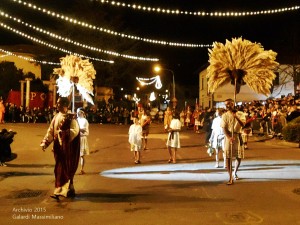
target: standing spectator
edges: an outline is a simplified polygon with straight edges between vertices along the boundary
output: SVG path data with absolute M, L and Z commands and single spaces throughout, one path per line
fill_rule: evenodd
M 224 112 L 224 109 L 220 108 L 215 112 L 216 116 L 213 120 L 211 128 L 212 130 L 211 136 L 209 140 L 210 144 L 210 147 L 214 149 L 215 151 L 215 158 L 216 162 L 215 167 L 218 168 L 219 166 L 219 153 L 222 152 L 223 152 L 223 157 L 224 163 L 223 167 L 226 168 L 226 157 L 224 153 L 224 135 L 223 130 L 221 127 L 221 118 Z
M 20 122 L 24 123 L 25 117 L 25 110 L 23 106 L 20 106 L 19 114 Z
M 159 124 L 160 123 L 164 122 L 163 121 L 164 116 L 164 112 L 160 109 L 158 113 Z
M 233 185 L 233 175 L 236 180 L 240 179 L 238 178 L 237 172 L 241 162 L 241 160 L 244 156 L 244 149 L 242 143 L 241 130 L 244 125 L 245 119 L 242 114 L 237 112 L 234 108 L 234 101 L 231 99 L 226 99 L 225 104 L 228 111 L 222 115 L 221 126 L 225 135 L 225 141 L 224 150 L 226 157 L 227 165 L 227 169 L 229 176 L 229 180 L 226 185 Z M 235 162 L 234 175 L 232 173 L 232 157 L 236 158 Z
M 52 120 L 50 125 L 44 138 L 40 146 L 41 146 L 43 151 L 53 142 L 53 150 L 55 161 L 55 167 L 54 171 L 55 177 L 55 187 L 54 194 L 50 196 L 58 201 L 60 196 L 67 197 L 75 197 L 75 191 L 73 183 L 73 179 L 78 166 L 79 159 L 80 155 L 80 141 L 79 126 L 73 114 L 68 114 L 69 100 L 65 97 L 60 97 L 57 102 L 57 107 L 59 111 Z
M 129 137 L 130 149 L 134 154 L 135 165 L 136 164 L 142 163 L 140 162 L 142 143 L 142 127 L 139 123 L 139 122 L 138 118 L 133 118 L 133 123 L 130 127 L 129 130 Z
M 0 124 L 3 123 L 4 123 L 5 109 L 5 105 L 4 107 L 3 101 L 4 100 L 0 99 Z
M 244 149 L 248 149 L 248 142 L 250 133 L 252 136 L 252 123 L 257 117 L 257 111 L 256 113 L 253 109 L 251 112 L 244 112 L 244 116 L 246 120 L 245 124 L 242 130 L 242 138 L 244 146 Z
M 4 121 L 6 122 L 10 122 L 10 115 L 9 111 L 10 107 L 10 103 L 6 102 L 5 104 L 5 108 Z
M 36 123 L 38 119 L 38 113 L 39 113 L 37 108 L 35 107 L 34 107 L 31 112 L 32 117 L 33 121 L 33 123 Z
M 124 119 L 123 115 L 124 109 L 123 107 L 120 107 L 119 111 L 118 118 L 119 125 L 122 125 L 124 123 Z
M 17 123 L 21 122 L 21 115 L 20 117 L 21 113 L 21 108 L 19 106 L 15 105 L 15 122 L 19 122 Z
M 48 109 L 47 122 L 47 123 L 51 124 L 49 123 L 51 122 L 54 115 L 54 112 L 56 109 L 49 106 L 48 105 Z
M 278 137 L 281 137 L 282 136 L 281 132 L 282 134 L 282 128 L 287 124 L 287 120 L 286 119 L 287 115 L 285 109 L 282 108 L 278 110 L 279 114 L 279 122 L 280 126 L 279 130 L 280 128 L 278 135 Z
M 124 125 L 130 124 L 129 123 L 129 119 L 130 113 L 128 109 L 126 108 L 124 108 L 123 113 L 123 119 Z
M 166 143 L 169 154 L 169 158 L 168 163 L 176 163 L 176 153 L 177 149 L 181 147 L 180 142 L 180 136 L 179 132 L 181 131 L 181 127 L 182 127 L 181 123 L 179 119 L 180 118 L 178 113 L 176 111 L 175 113 L 169 127 L 168 134 L 167 143 Z
M 28 107 L 26 107 L 25 112 L 25 116 L 26 120 L 23 121 L 27 121 L 27 123 L 31 122 L 32 118 L 32 114 L 30 108 Z
M 10 122 L 15 123 L 16 121 L 16 105 L 12 103 L 11 103 L 9 108 L 9 112 Z
M 277 105 L 275 105 L 275 107 L 273 107 L 271 111 L 272 111 L 271 116 L 271 125 L 272 131 L 271 131 L 273 136 L 277 135 L 277 132 L 278 134 L 280 128 L 279 119 L 279 114 Z
M 297 105 L 292 105 L 291 107 L 290 105 L 289 111 L 286 117 L 286 121 L 289 122 L 296 118 L 300 116 L 300 111 L 297 110 Z
M 120 111 L 118 106 L 116 106 L 113 110 L 113 114 L 112 123 L 119 124 L 119 116 L 120 112 L 118 111 Z
M 205 137 L 205 141 L 206 145 L 208 145 L 212 130 L 211 128 L 213 119 L 214 119 L 214 113 L 211 108 L 206 108 L 203 116 L 203 129 L 206 133 Z
M 77 114 L 78 116 L 77 120 L 79 125 L 80 133 L 80 162 L 81 168 L 80 173 L 81 175 L 85 173 L 84 170 L 85 161 L 84 157 L 85 155 L 89 155 L 89 149 L 88 140 L 87 138 L 89 134 L 89 123 L 85 117 L 85 115 L 84 111 L 80 110 L 78 110 Z
M 137 116 L 135 111 L 133 108 L 130 113 L 130 123 L 133 124 L 134 124 L 134 120 L 136 117 Z

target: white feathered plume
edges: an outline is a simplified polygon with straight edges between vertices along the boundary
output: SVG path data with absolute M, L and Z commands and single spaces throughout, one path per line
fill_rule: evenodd
M 93 95 L 93 79 L 95 79 L 96 72 L 92 64 L 88 59 L 84 60 L 77 56 L 72 55 L 68 55 L 65 57 L 60 58 L 61 64 L 61 68 L 54 68 L 53 74 L 60 75 L 56 82 L 58 86 L 58 91 L 59 95 L 63 97 L 67 97 L 71 94 L 72 90 L 72 85 L 75 84 L 78 90 L 81 94 L 83 98 L 89 102 L 89 103 L 94 104 L 91 96 Z

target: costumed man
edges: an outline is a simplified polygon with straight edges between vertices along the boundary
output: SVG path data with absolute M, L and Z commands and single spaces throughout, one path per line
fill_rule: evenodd
M 241 162 L 241 159 L 244 158 L 244 147 L 242 141 L 241 132 L 243 127 L 246 120 L 243 114 L 238 112 L 234 109 L 234 100 L 230 99 L 225 100 L 225 105 L 228 111 L 222 115 L 221 126 L 225 135 L 225 139 L 224 152 L 226 156 L 227 165 L 227 169 L 229 176 L 229 182 L 228 180 L 227 185 L 233 184 L 233 175 L 234 179 L 238 180 L 237 172 Z M 232 159 L 234 156 L 235 160 L 235 167 L 232 175 Z
M 189 127 L 192 121 L 191 120 L 192 112 L 189 105 L 188 107 L 187 105 L 187 109 L 185 113 L 185 124 L 187 128 L 188 130 L 189 128 Z
M 200 132 L 199 130 L 200 125 L 201 127 L 200 119 L 199 121 L 200 117 L 201 112 L 200 112 L 198 104 L 196 104 L 195 109 L 192 115 L 194 119 L 194 131 L 195 133 L 199 133 Z
M 67 114 L 68 110 L 69 102 L 68 98 L 64 97 L 60 97 L 57 102 L 57 109 L 60 111 L 53 118 L 45 136 L 40 146 L 41 146 L 43 151 L 53 142 L 53 150 L 55 161 L 55 167 L 54 171 L 55 177 L 55 187 L 54 194 L 50 196 L 58 200 L 60 196 L 67 197 L 75 197 L 75 191 L 73 183 L 73 179 L 78 166 L 80 154 L 80 137 L 79 126 L 74 114 Z
M 144 150 L 148 150 L 147 146 L 148 144 L 148 138 L 150 127 L 151 120 L 149 115 L 148 114 L 143 108 L 142 110 L 142 114 L 139 122 L 142 127 L 142 132 L 143 144 Z

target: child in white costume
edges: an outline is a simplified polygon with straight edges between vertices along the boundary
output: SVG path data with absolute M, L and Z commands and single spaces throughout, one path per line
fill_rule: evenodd
M 80 109 L 76 111 L 78 116 L 77 120 L 79 125 L 80 131 L 80 161 L 81 169 L 80 174 L 84 174 L 85 173 L 83 169 L 84 167 L 85 162 L 84 157 L 85 155 L 89 155 L 89 149 L 87 136 L 89 135 L 89 123 L 85 117 L 85 113 L 81 110 Z
M 176 163 L 176 153 L 177 149 L 181 147 L 180 142 L 180 135 L 179 133 L 181 130 L 182 125 L 179 119 L 179 114 L 176 112 L 171 121 L 170 126 L 168 130 L 168 137 L 166 145 L 167 145 L 168 150 L 170 158 L 169 157 L 168 163 Z
M 128 140 L 130 144 L 130 150 L 134 152 L 135 165 L 140 163 L 140 155 L 142 144 L 142 127 L 139 123 L 139 119 L 135 118 L 133 120 L 134 123 L 130 126 L 129 131 L 129 138 Z

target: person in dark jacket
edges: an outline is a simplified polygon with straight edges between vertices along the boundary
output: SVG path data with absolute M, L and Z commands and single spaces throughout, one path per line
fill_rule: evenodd
M 296 105 L 292 105 L 294 106 L 291 106 L 287 116 L 286 118 L 287 122 L 289 122 L 296 118 L 300 116 L 300 110 L 299 112 Z
M 6 160 L 11 158 L 11 146 L 10 146 L 13 141 L 14 135 L 17 133 L 11 130 L 3 129 L 2 129 L 0 133 L 0 166 L 8 166 L 5 164 Z

